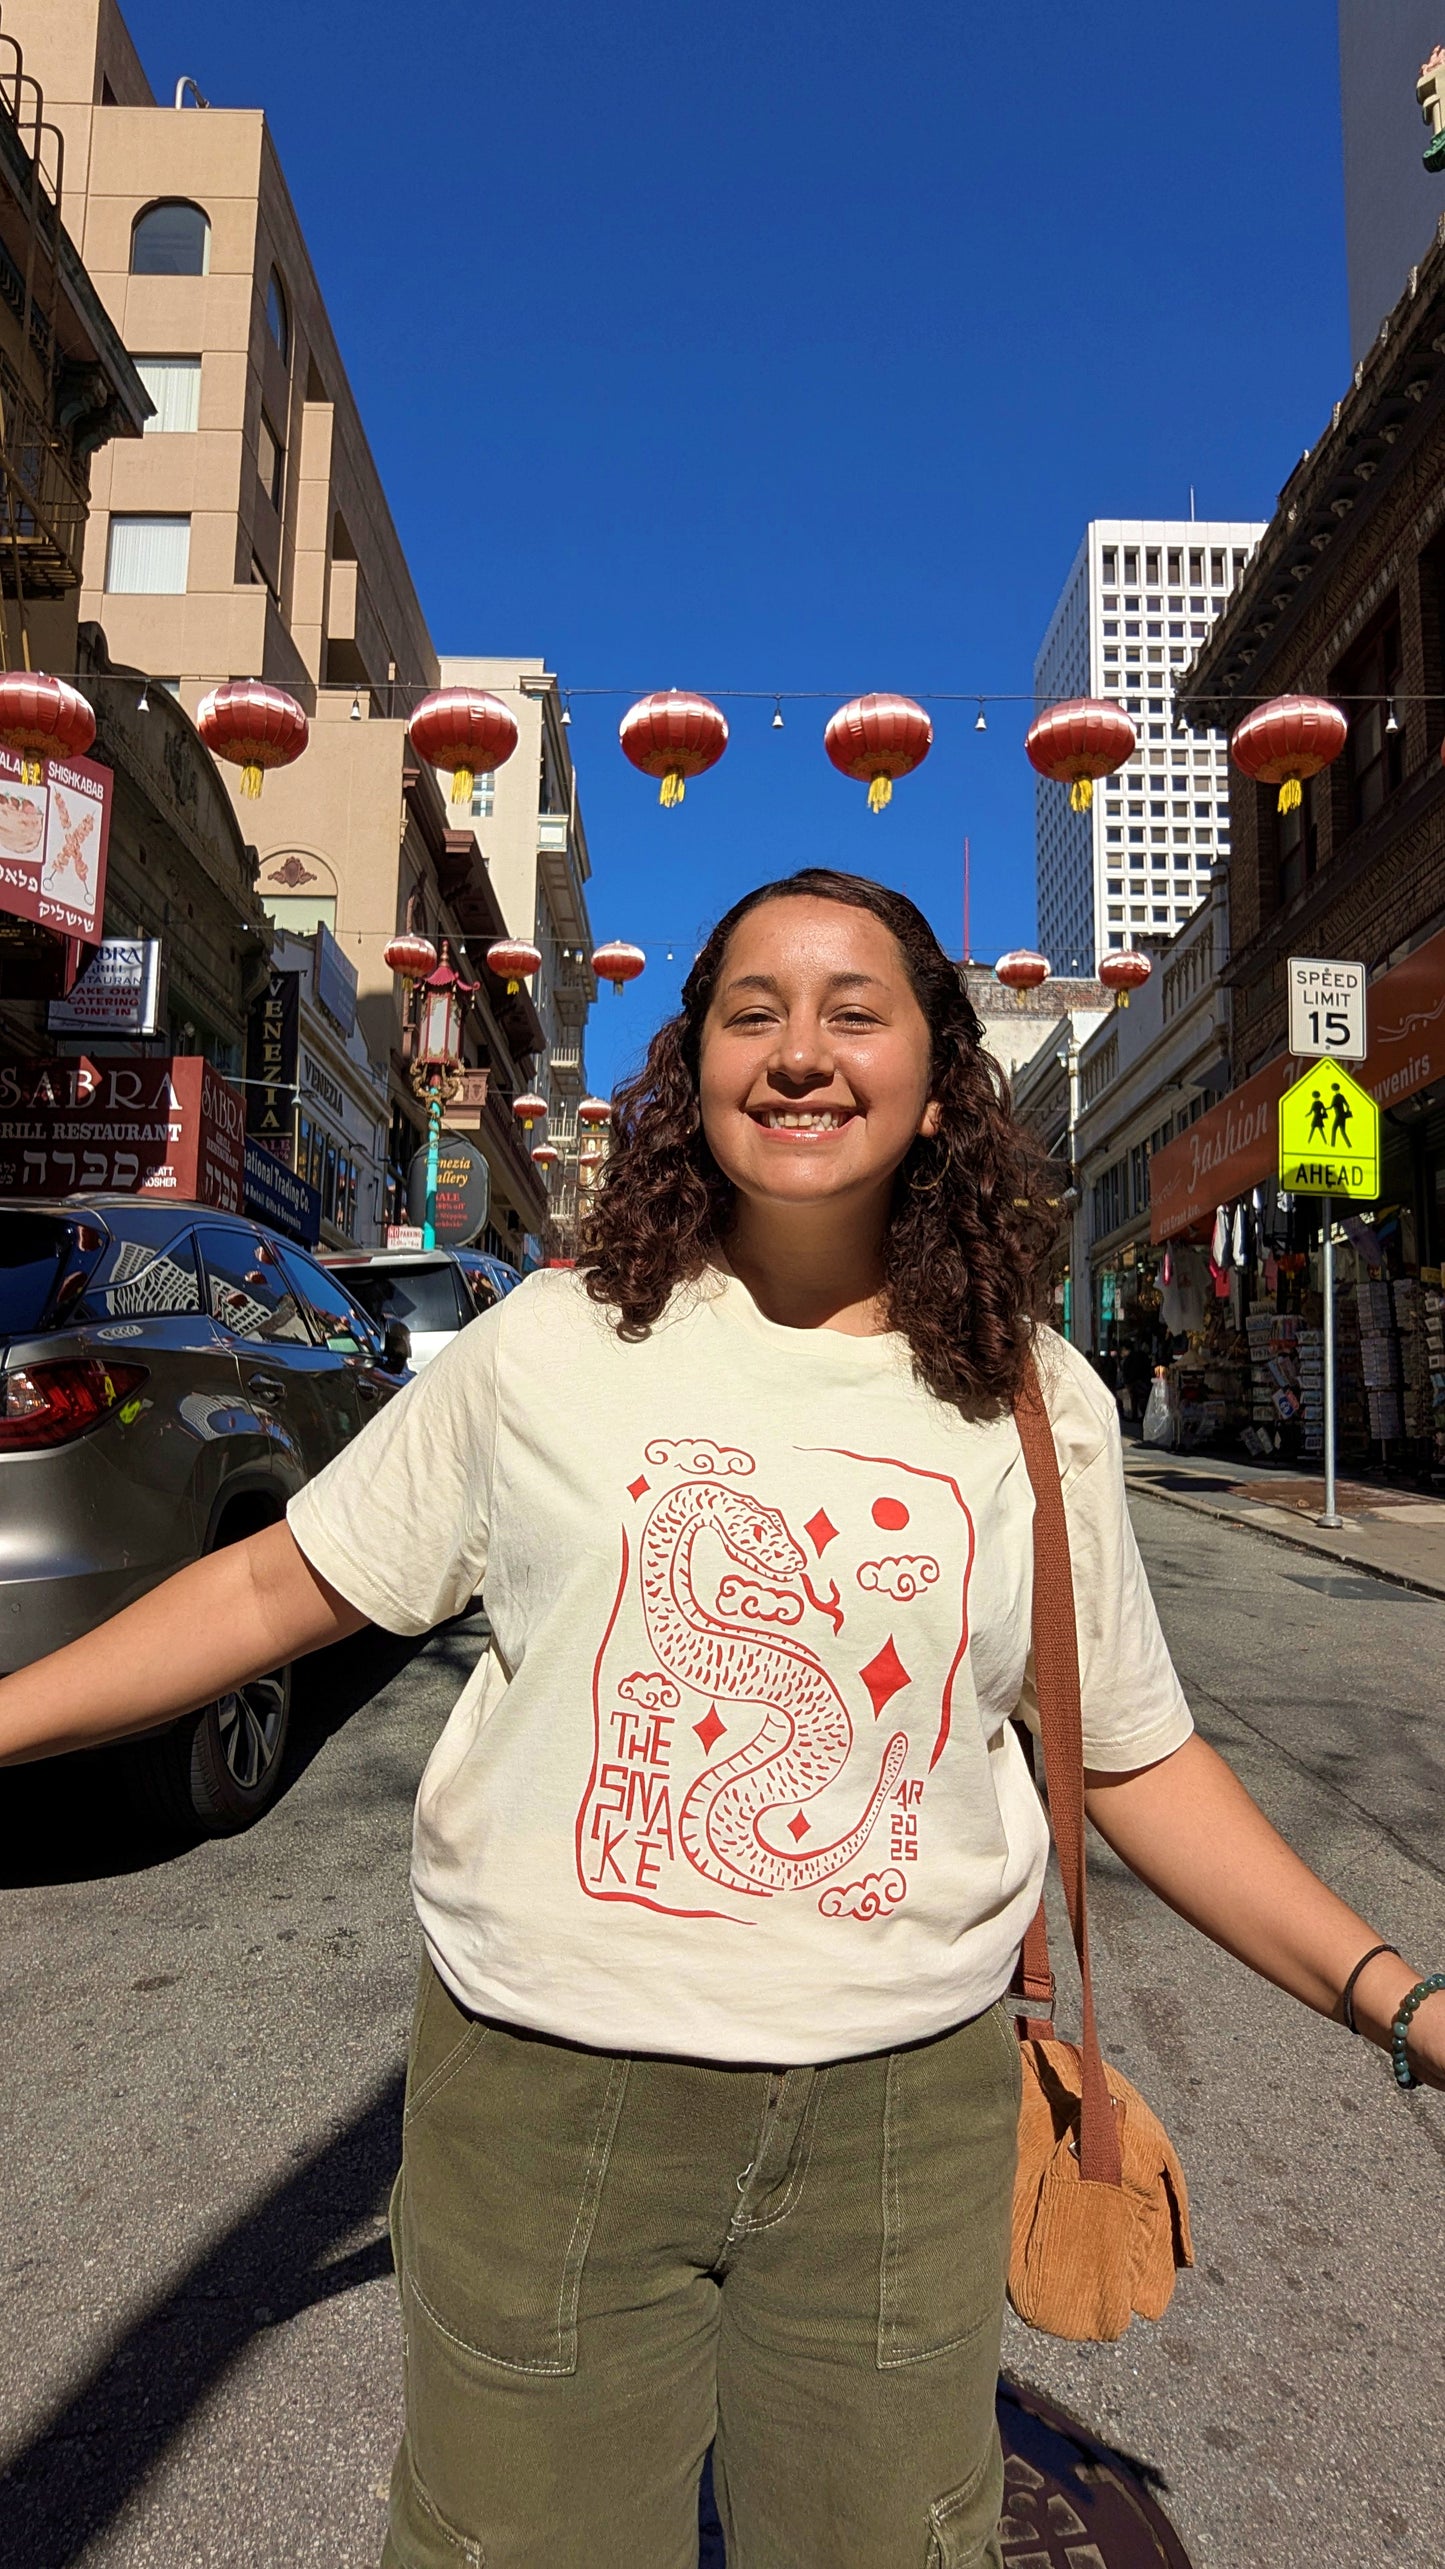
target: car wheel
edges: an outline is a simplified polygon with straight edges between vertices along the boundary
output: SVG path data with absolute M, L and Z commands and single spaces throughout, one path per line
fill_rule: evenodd
M 137 1784 L 152 1813 L 173 1825 L 220 1835 L 245 1830 L 268 1807 L 279 1786 L 289 1728 L 292 1672 L 289 1666 L 248 1681 L 154 1741 L 142 1743 L 137 1750 Z

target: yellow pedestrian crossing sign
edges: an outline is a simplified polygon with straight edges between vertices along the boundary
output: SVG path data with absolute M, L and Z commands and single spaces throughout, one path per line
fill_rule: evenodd
M 1279 1185 L 1288 1193 L 1334 1194 L 1364 1200 L 1375 1200 L 1380 1192 L 1380 1111 L 1375 1101 L 1347 1071 L 1333 1063 L 1322 1062 L 1292 1085 L 1279 1100 Z

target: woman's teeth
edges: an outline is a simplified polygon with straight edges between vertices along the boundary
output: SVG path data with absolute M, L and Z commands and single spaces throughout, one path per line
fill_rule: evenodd
M 851 1118 L 851 1110 L 793 1111 L 766 1111 L 760 1119 L 768 1129 L 783 1130 L 833 1130 Z

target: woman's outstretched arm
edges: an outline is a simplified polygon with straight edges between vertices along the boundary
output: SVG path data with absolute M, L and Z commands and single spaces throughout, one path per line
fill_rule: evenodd
M 1341 1991 L 1355 1965 L 1382 1937 L 1319 1879 L 1274 1828 L 1225 1761 L 1197 1733 L 1155 1765 L 1121 1775 L 1092 1770 L 1086 1776 L 1086 1810 L 1113 1851 L 1169 1906 L 1236 1958 L 1322 2014 L 1338 2016 Z M 1394 2012 L 1423 1973 L 1408 1960 L 1384 1954 L 1368 1965 L 1354 1988 L 1354 2015 L 1359 2029 L 1387 2049 Z M 1444 1991 L 1423 2002 L 1411 2028 L 1410 2059 L 1420 2078 L 1445 2087 L 1445 1997 Z
M 99 1627 L 0 1681 L 0 1763 L 20 1762 L 90 1746 L 156 1726 L 209 1702 L 228 1689 L 358 1630 L 367 1619 L 312 1570 L 283 1521 L 187 1566 Z

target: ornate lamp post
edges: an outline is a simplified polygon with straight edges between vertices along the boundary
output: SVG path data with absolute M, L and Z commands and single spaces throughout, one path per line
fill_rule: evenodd
M 444 1108 L 459 1091 L 461 1071 L 461 1031 L 465 1004 L 479 985 L 463 981 L 450 962 L 447 944 L 443 939 L 440 961 L 421 983 L 416 1055 L 409 1069 L 414 1091 L 427 1105 L 427 1148 L 423 1247 L 436 1247 L 435 1219 L 441 1121 Z

